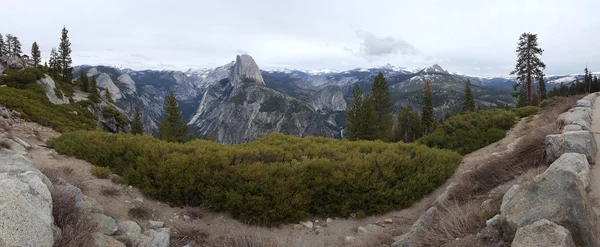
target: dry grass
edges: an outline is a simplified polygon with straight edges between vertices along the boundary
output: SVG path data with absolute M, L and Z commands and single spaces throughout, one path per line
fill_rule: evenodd
M 194 225 L 184 223 L 180 225 L 172 227 L 171 231 L 170 246 L 182 246 L 186 245 L 195 246 L 203 246 L 207 243 L 208 233 L 200 230 L 194 227 Z
M 145 220 L 149 219 L 151 215 L 151 211 L 147 206 L 141 205 L 129 209 L 128 214 L 129 216 L 134 218 L 137 219 Z
M 474 200 L 462 205 L 456 202 L 448 204 L 450 205 L 439 207 L 434 217 L 434 224 L 426 225 L 422 230 L 418 232 L 417 241 L 417 246 L 440 246 L 447 242 L 448 242 L 457 238 L 463 238 L 471 234 L 475 233 L 481 228 L 485 226 L 485 219 L 482 217 L 483 213 L 480 209 L 480 203 Z
M 202 208 L 196 207 L 189 207 L 191 208 L 186 208 L 183 213 L 185 215 L 189 216 L 191 220 L 193 220 L 202 219 L 202 218 L 204 215 L 202 211 Z
M 46 175 L 50 181 L 54 184 L 64 184 L 64 180 L 65 181 L 79 188 L 83 191 L 85 190 L 85 182 L 86 178 L 85 175 L 76 174 L 73 169 L 69 167 L 60 167 L 56 169 L 50 168 L 40 168 L 41 172 Z
M 110 197 L 116 197 L 121 195 L 121 191 L 117 188 L 113 187 L 102 186 L 101 190 L 100 188 L 100 192 L 103 196 Z
M 449 191 L 449 198 L 463 202 L 467 201 L 479 194 L 486 193 L 492 189 L 523 174 L 529 170 L 529 169 L 547 165 L 545 159 L 544 140 L 547 135 L 560 133 L 563 126 L 563 122 L 558 120 L 558 116 L 569 109 L 571 105 L 577 99 L 569 98 L 564 99 L 569 101 L 561 103 L 556 108 L 546 109 L 538 116 L 533 120 L 526 124 L 523 132 L 530 133 L 522 137 L 518 143 L 514 146 L 514 150 L 499 156 L 491 156 L 489 160 L 475 169 L 466 173 L 458 180 L 458 184 Z
M 76 198 L 72 191 L 65 186 L 55 186 L 51 189 L 51 193 L 53 204 L 53 212 L 54 222 L 62 231 L 59 239 L 55 239 L 54 247 L 68 247 L 91 246 L 93 245 L 93 240 L 92 235 L 96 230 L 96 226 L 90 218 L 79 210 L 76 205 Z

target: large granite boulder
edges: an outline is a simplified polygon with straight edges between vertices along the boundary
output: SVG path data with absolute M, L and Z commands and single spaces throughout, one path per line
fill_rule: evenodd
M 505 195 L 501 207 L 502 226 L 505 236 L 511 237 L 515 235 L 516 231 L 520 228 L 531 224 L 539 220 L 546 219 L 556 223 L 564 227 L 570 231 L 577 246 L 598 246 L 598 238 L 596 228 L 597 220 L 583 182 L 579 175 L 570 170 L 556 169 L 551 169 L 538 176 L 532 181 L 523 185 L 514 185 Z
M 6 64 L 9 69 L 17 70 L 24 69 L 27 67 L 27 63 L 22 59 L 21 58 L 16 56 L 12 56 L 7 59 Z
M 394 237 L 394 243 L 390 246 L 395 247 L 407 247 L 414 246 L 416 238 L 418 238 L 421 233 L 422 235 L 422 230 L 425 226 L 431 224 L 432 220 L 433 221 L 437 211 L 437 207 L 431 207 L 422 215 L 419 218 L 411 227 L 411 230 L 403 235 Z
M 573 240 L 571 233 L 565 228 L 545 219 L 542 219 L 524 227 L 518 229 L 511 246 L 514 247 L 574 247 L 576 246 Z
M 545 145 L 546 159 L 548 162 L 552 162 L 560 157 L 563 153 L 580 153 L 585 155 L 589 162 L 593 164 L 597 150 L 596 142 L 593 135 L 588 131 L 572 131 L 561 134 L 545 136 Z
M 560 170 L 568 171 L 576 175 L 586 189 L 589 187 L 591 170 L 588 162 L 585 155 L 578 153 L 567 153 L 560 156 L 560 158 L 553 162 L 547 170 L 547 171 Z
M 45 77 L 37 81 L 37 83 L 43 87 L 45 91 L 46 95 L 51 103 L 56 104 L 65 104 L 69 103 L 69 100 L 61 95 L 57 95 L 55 89 L 56 89 L 56 85 L 53 79 L 49 76 L 45 76 Z
M 26 158 L 22 156 L 18 156 L 0 155 L 0 246 L 39 247 L 51 247 L 54 243 L 53 231 L 52 200 L 49 188 L 52 186 L 48 179 L 38 170 L 32 166 L 31 162 Z
M 565 125 L 577 125 L 581 126 L 583 130 L 590 130 L 590 128 L 592 120 L 592 115 L 591 108 L 587 107 L 576 107 L 571 109 L 563 115 L 563 118 Z
M 97 224 L 98 228 L 98 231 L 106 235 L 110 236 L 116 233 L 118 229 L 117 225 L 116 220 L 110 217 L 103 214 L 95 213 L 91 213 L 93 221 Z

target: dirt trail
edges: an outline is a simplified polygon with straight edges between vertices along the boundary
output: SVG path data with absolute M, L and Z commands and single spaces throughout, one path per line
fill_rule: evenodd
M 43 142 L 60 134 L 52 130 L 34 123 L 26 122 L 17 123 L 13 129 L 13 134 L 31 144 L 33 148 L 28 151 L 32 162 L 40 168 L 55 168 L 68 167 L 74 171 L 69 175 L 79 178 L 84 195 L 93 198 L 102 206 L 105 214 L 119 220 L 135 220 L 127 215 L 128 209 L 132 207 L 142 198 L 143 204 L 152 210 L 152 220 L 164 221 L 167 227 L 191 226 L 208 234 L 207 242 L 201 246 L 223 246 L 218 241 L 233 235 L 249 234 L 266 239 L 271 239 L 277 242 L 279 246 L 341 246 L 345 236 L 356 236 L 357 227 L 382 221 L 392 218 L 394 223 L 385 225 L 384 232 L 377 234 L 382 237 L 396 236 L 408 231 L 413 222 L 430 207 L 435 200 L 445 189 L 452 182 L 461 174 L 482 164 L 491 154 L 507 150 L 507 146 L 512 143 L 526 131 L 524 121 L 521 121 L 511 130 L 507 134 L 506 138 L 465 156 L 455 174 L 442 186 L 410 207 L 399 211 L 393 211 L 383 215 L 367 217 L 359 220 L 347 219 L 335 219 L 325 227 L 323 233 L 318 234 L 314 231 L 296 229 L 291 225 L 285 225 L 278 227 L 266 228 L 252 227 L 236 221 L 226 214 L 213 212 L 209 210 L 200 210 L 203 216 L 199 219 L 186 220 L 183 216 L 189 208 L 172 207 L 168 205 L 146 197 L 137 189 L 128 186 L 115 184 L 106 179 L 98 179 L 91 175 L 90 170 L 91 165 L 85 161 L 74 158 L 56 154 L 54 150 L 45 147 Z M 121 194 L 117 196 L 106 196 L 101 192 L 106 188 L 117 188 Z M 599 119 L 593 127 L 600 131 L 600 114 L 595 114 L 595 118 Z M 148 224 L 147 220 L 136 220 L 144 229 Z M 357 240 L 365 239 L 374 236 L 357 236 Z M 594 173 L 599 173 L 600 169 L 594 169 Z
M 596 215 L 600 215 L 600 156 L 600 152 L 597 152 L 595 159 L 595 165 L 591 166 L 591 170 L 592 172 L 591 177 L 590 188 L 591 190 L 589 195 L 593 203 L 594 210 L 596 213 Z M 596 100 L 592 109 L 592 121 L 591 130 L 597 143 L 600 144 L 600 100 Z M 598 146 L 598 150 L 600 151 L 600 146 Z

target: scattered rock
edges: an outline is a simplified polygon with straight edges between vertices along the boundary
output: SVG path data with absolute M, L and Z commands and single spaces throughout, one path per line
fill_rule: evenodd
M 138 198 L 140 197 L 136 198 L 132 201 L 135 203 L 142 204 L 144 202 L 143 198 Z
M 324 228 L 320 226 L 316 226 L 315 229 L 316 234 L 320 234 L 324 233 L 325 229 L 324 231 Z
M 364 228 L 366 229 L 368 233 L 376 233 L 382 231 L 383 231 L 384 228 L 380 226 L 373 224 L 369 224 Z
M 385 218 L 384 223 L 389 224 L 393 223 L 393 219 L 389 218 L 390 219 L 386 219 Z
M 111 237 L 98 232 L 97 232 L 93 234 L 93 243 L 94 243 L 93 247 L 125 247 L 125 244 Z
M 367 234 L 368 232 L 365 227 L 361 226 L 360 225 L 357 229 L 357 233 L 360 234 Z
M 495 227 L 500 226 L 501 221 L 501 217 L 498 213 L 498 215 L 496 215 L 492 218 L 486 221 L 486 226 L 489 227 Z
M 576 246 L 573 240 L 571 233 L 565 228 L 545 219 L 542 219 L 524 227 L 519 228 L 512 243 L 511 247 L 547 247 L 551 246 L 556 247 L 574 247 Z
M 302 230 L 303 229 L 303 225 L 299 224 L 295 224 L 294 226 L 293 224 L 293 229 L 298 230 Z
M 122 221 L 124 222 L 120 222 L 117 226 L 118 228 L 117 235 L 118 235 L 127 234 L 125 233 L 137 234 L 141 233 L 141 228 L 136 222 L 130 221 Z
M 110 217 L 103 214 L 95 213 L 92 214 L 92 219 L 97 223 L 98 227 L 98 231 L 106 235 L 110 236 L 116 233 L 118 229 L 117 226 L 116 220 Z
M 188 221 L 192 218 L 191 217 L 187 215 L 183 215 L 183 219 L 186 221 Z
M 314 225 L 312 221 L 308 220 L 309 221 L 301 222 L 299 223 L 304 226 L 304 227 L 309 229 L 313 229 L 313 227 Z
M 347 243 L 354 243 L 356 240 L 357 239 L 353 236 L 347 236 L 344 238 L 344 242 Z
M 329 224 L 333 222 L 334 221 L 330 218 L 327 218 L 326 221 L 327 224 Z
M 150 225 L 151 230 L 152 229 L 156 229 L 163 228 L 164 226 L 164 222 L 160 221 L 156 221 L 150 220 L 148 221 Z
M 143 238 L 147 244 L 143 246 L 153 247 L 169 247 L 170 239 L 170 232 L 168 228 L 162 228 L 157 230 L 151 229 L 145 232 L 143 236 L 147 236 Z
M 13 137 L 12 139 L 18 144 L 22 146 L 24 148 L 28 150 L 29 149 L 31 149 L 31 145 L 21 139 L 17 137 Z
M 81 212 L 90 213 L 96 213 L 103 214 L 104 212 L 102 205 L 98 203 L 96 199 L 83 195 L 82 198 L 83 198 L 82 202 L 77 206 L 83 211 Z
M 14 155 L 0 155 L 0 188 L 2 188 L 0 195 L 0 246 L 20 246 L 51 247 L 54 241 L 54 237 L 52 211 L 52 200 L 49 189 L 52 185 L 46 177 L 34 167 L 28 159 L 22 156 Z

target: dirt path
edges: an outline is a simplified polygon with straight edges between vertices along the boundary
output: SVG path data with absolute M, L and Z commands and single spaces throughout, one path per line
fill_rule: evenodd
M 595 165 L 591 167 L 592 174 L 591 175 L 590 188 L 591 190 L 589 195 L 593 203 L 594 209 L 596 215 L 600 215 L 600 165 L 600 153 L 597 153 L 595 159 Z M 591 130 L 593 133 L 596 143 L 600 144 L 600 100 L 596 100 L 596 101 L 592 109 L 592 121 Z M 600 152 L 600 145 L 598 149 Z
M 300 230 L 291 225 L 269 228 L 252 227 L 236 221 L 226 214 L 213 212 L 205 209 L 172 207 L 166 204 L 143 196 L 139 190 L 123 185 L 115 184 L 106 179 L 98 179 L 91 175 L 90 170 L 91 165 L 85 161 L 57 154 L 54 150 L 49 149 L 44 146 L 45 141 L 60 134 L 34 123 L 24 122 L 16 124 L 13 129 L 13 134 L 31 144 L 33 148 L 28 151 L 32 162 L 41 169 L 66 169 L 71 170 L 70 175 L 82 189 L 85 196 L 95 199 L 102 207 L 105 214 L 119 220 L 135 220 L 145 229 L 148 225 L 147 220 L 134 219 L 128 215 L 128 210 L 136 205 L 141 204 L 150 209 L 152 213 L 150 219 L 164 221 L 167 227 L 177 228 L 188 227 L 198 230 L 207 234 L 206 243 L 198 246 L 223 246 L 222 239 L 246 234 L 273 243 L 277 246 L 341 246 L 345 236 L 356 236 L 359 242 L 375 237 L 390 238 L 408 231 L 413 222 L 430 207 L 435 200 L 445 189 L 449 184 L 461 174 L 482 164 L 490 154 L 505 151 L 507 147 L 526 131 L 524 121 L 521 121 L 509 132 L 505 138 L 484 148 L 465 156 L 455 174 L 442 186 L 410 207 L 402 210 L 390 212 L 383 215 L 367 217 L 359 220 L 347 219 L 335 219 L 325 227 L 323 232 L 319 233 L 305 229 Z M 383 232 L 369 236 L 357 236 L 356 228 L 392 218 L 394 223 L 385 225 Z M 203 216 L 198 219 L 186 219 L 185 214 L 190 215 L 192 211 L 200 212 Z M 108 196 L 103 192 L 108 188 L 116 189 L 120 192 L 115 196 Z M 320 223 L 315 225 L 322 225 L 325 219 L 318 219 Z M 596 114 L 594 118 L 600 118 L 600 114 Z M 595 126 L 600 132 L 600 124 Z M 593 171 L 600 172 L 600 168 Z

